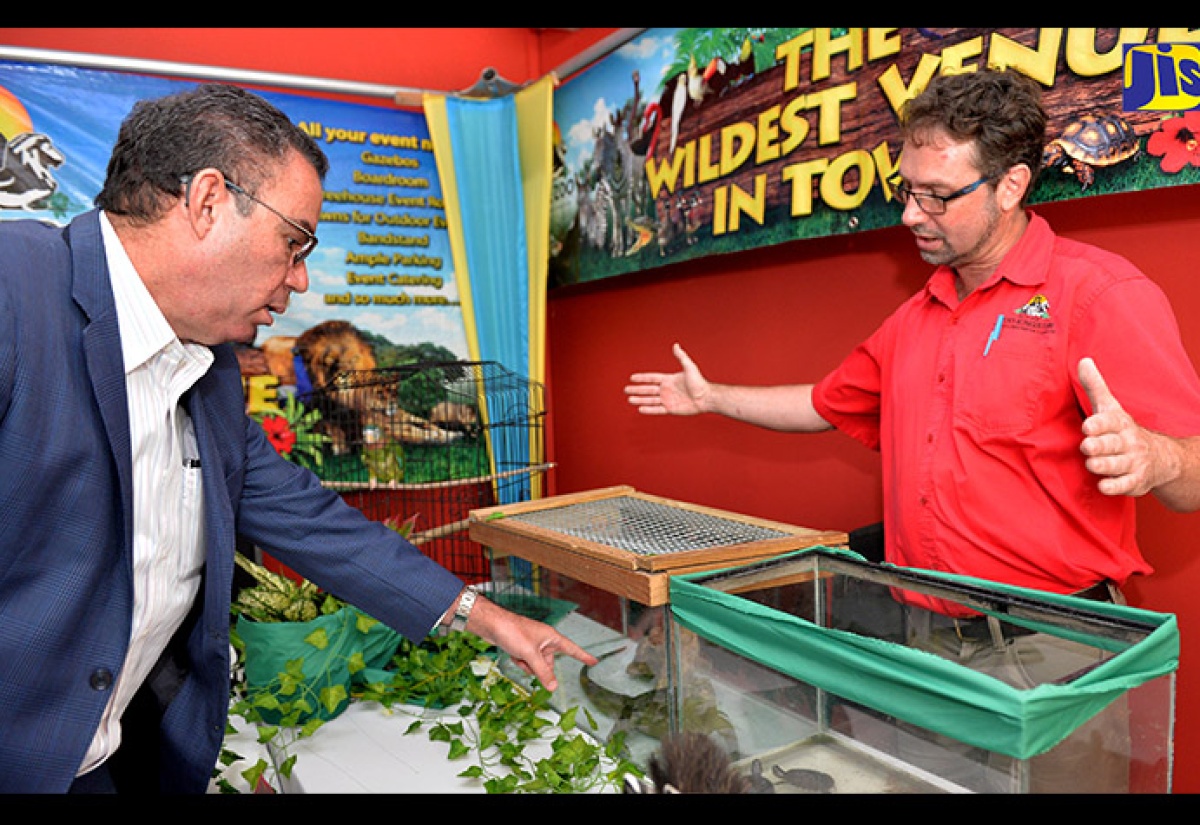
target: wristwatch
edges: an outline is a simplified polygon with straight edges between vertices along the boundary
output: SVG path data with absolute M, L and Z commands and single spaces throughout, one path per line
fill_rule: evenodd
M 450 631 L 465 631 L 469 617 L 477 597 L 477 592 L 473 587 L 468 585 L 464 590 L 460 598 L 449 627 Z

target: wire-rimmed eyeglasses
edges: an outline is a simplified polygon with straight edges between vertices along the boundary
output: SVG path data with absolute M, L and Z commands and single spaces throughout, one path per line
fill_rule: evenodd
M 273 213 L 304 236 L 305 241 L 299 241 L 294 238 L 288 237 L 289 246 L 293 248 L 292 255 L 292 266 L 299 266 L 309 255 L 318 244 L 318 239 L 315 234 L 293 219 L 251 194 L 234 182 L 223 176 L 225 185 L 230 191 L 243 196 Z M 185 203 L 187 200 L 193 175 L 184 175 L 181 180 L 185 187 Z
M 927 214 L 936 215 L 945 213 L 949 202 L 969 194 L 991 180 L 991 176 L 984 176 L 956 191 L 944 196 L 927 193 L 914 192 L 907 182 L 901 181 L 894 186 L 893 190 L 896 200 L 902 207 L 906 206 L 910 197 L 915 200 L 918 206 Z

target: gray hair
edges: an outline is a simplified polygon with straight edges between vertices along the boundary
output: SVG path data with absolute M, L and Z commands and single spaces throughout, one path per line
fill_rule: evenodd
M 314 140 L 274 106 L 261 97 L 233 85 L 204 84 L 189 90 L 136 103 L 122 124 L 107 169 L 105 182 L 95 204 L 107 212 L 147 223 L 157 220 L 176 197 L 181 196 L 181 179 L 204 168 L 216 168 L 252 194 L 274 167 L 278 168 L 293 149 L 307 160 L 323 181 L 328 169 L 328 159 Z

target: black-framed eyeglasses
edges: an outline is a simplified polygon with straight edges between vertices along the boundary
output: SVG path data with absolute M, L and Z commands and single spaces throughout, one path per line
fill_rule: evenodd
M 292 254 L 292 266 L 299 266 L 309 255 L 318 244 L 318 239 L 316 235 L 295 220 L 254 196 L 237 184 L 223 176 L 225 185 L 228 189 L 236 194 L 241 195 L 270 211 L 304 236 L 305 240 L 301 242 L 289 237 L 288 242 L 290 246 L 294 247 Z M 192 175 L 184 175 L 181 180 L 185 187 L 185 203 L 189 193 Z
M 907 182 L 902 181 L 896 184 L 893 189 L 896 200 L 902 206 L 906 206 L 910 197 L 915 200 L 918 206 L 927 214 L 936 215 L 945 213 L 949 202 L 969 194 L 991 180 L 991 176 L 984 176 L 956 191 L 944 196 L 927 193 L 914 192 Z

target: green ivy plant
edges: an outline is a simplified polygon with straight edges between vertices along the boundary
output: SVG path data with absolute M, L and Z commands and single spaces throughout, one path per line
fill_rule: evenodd
M 535 681 L 527 691 L 497 672 L 492 646 L 473 634 L 452 632 L 415 642 L 403 638 L 385 670 L 367 672 L 361 653 L 354 653 L 342 661 L 352 674 L 368 673 L 371 678 L 358 680 L 351 689 L 350 699 L 378 702 L 382 707 L 414 717 L 405 735 L 426 731 L 429 740 L 449 743 L 448 760 L 471 759 L 459 776 L 480 779 L 487 793 L 574 793 L 619 788 L 625 774 L 643 775 L 639 767 L 627 758 L 622 732 L 599 744 L 593 717 L 576 706 L 555 715 L 550 705 L 552 694 Z M 304 675 L 304 658 L 291 659 L 270 684 L 250 689 L 243 678 L 235 678 L 227 733 L 237 733 L 235 718 L 257 726 L 258 743 L 268 745 L 281 757 L 275 769 L 263 758 L 239 774 L 253 788 L 272 787 L 292 775 L 297 757 L 293 745 L 317 732 L 325 721 L 313 713 L 321 707 L 331 713 L 346 697 L 344 687 Z M 329 614 L 346 606 L 338 599 L 239 559 L 256 579 L 257 596 L 241 593 L 233 605 L 234 614 L 251 615 L 256 621 L 285 621 L 288 615 Z M 230 638 L 237 656 L 235 676 L 245 668 L 245 645 L 233 629 Z M 550 756 L 534 759 L 525 749 L 533 741 L 549 742 Z M 316 650 L 323 650 L 331 642 L 322 631 L 304 638 Z M 221 754 L 220 767 L 228 767 L 243 757 L 226 747 Z M 215 785 L 222 794 L 240 792 L 218 774 Z M 355 628 L 364 634 L 375 620 L 363 615 Z M 439 711 L 454 709 L 459 719 L 445 719 Z M 313 608 L 297 608 L 300 601 L 311 603 Z
M 579 728 L 580 707 L 572 707 L 559 714 L 551 708 L 552 693 L 534 681 L 528 691 L 501 675 L 481 656 L 490 651 L 489 645 L 471 634 L 453 633 L 414 645 L 406 640 L 393 661 L 398 667 L 389 690 L 396 690 L 406 705 L 422 704 L 428 708 L 455 707 L 458 718 L 428 718 L 418 713 L 405 734 L 427 729 L 429 740 L 447 742 L 449 760 L 470 758 L 471 764 L 457 775 L 481 780 L 487 793 L 576 793 L 619 787 L 626 772 L 641 776 L 641 770 L 625 756 L 624 733 L 617 733 L 601 745 L 595 735 L 598 726 L 586 709 L 581 709 L 590 735 Z M 549 740 L 550 756 L 535 759 L 526 752 L 528 743 Z M 366 691 L 363 696 L 387 703 L 387 698 Z

